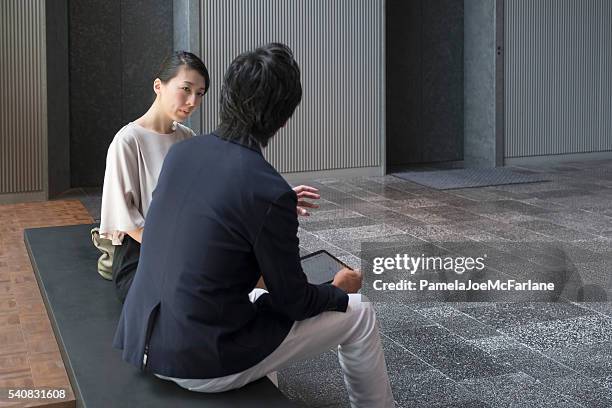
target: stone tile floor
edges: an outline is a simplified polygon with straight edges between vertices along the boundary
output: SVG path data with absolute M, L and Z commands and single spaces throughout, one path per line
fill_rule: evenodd
M 326 179 L 307 183 L 319 188 L 321 193 L 320 208 L 307 218 L 301 218 L 299 234 L 303 254 L 324 248 L 353 266 L 360 267 L 361 242 L 374 240 L 381 248 L 418 242 L 483 244 L 509 258 L 504 274 L 522 276 L 518 266 L 550 257 L 546 249 L 551 243 L 562 245 L 567 255 L 580 269 L 581 283 L 592 283 L 605 290 L 594 293 L 595 302 L 579 302 L 563 298 L 556 302 L 523 302 L 507 303 L 483 302 L 375 303 L 393 391 L 399 407 L 612 407 L 612 305 L 606 298 L 612 288 L 610 262 L 612 255 L 612 160 L 520 167 L 524 171 L 541 173 L 552 178 L 550 182 L 440 191 L 431 189 L 390 176 L 346 180 Z M 348 407 L 347 395 L 334 349 L 318 358 L 296 364 L 279 372 L 280 387 L 289 397 L 315 407 Z M 67 195 L 81 199 L 95 220 L 99 219 L 99 189 L 76 190 Z M 512 257 L 518 257 L 522 263 L 512 263 Z

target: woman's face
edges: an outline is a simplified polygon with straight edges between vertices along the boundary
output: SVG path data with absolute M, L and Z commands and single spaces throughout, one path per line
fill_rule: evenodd
M 158 97 L 164 112 L 173 120 L 179 122 L 184 122 L 200 104 L 205 91 L 205 81 L 201 74 L 196 71 L 185 66 L 181 66 L 175 76 L 167 82 L 163 83 L 158 79 L 155 80 L 154 89 Z

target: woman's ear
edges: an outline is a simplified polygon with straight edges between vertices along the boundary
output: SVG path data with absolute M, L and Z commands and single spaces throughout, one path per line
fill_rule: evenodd
M 154 93 L 155 91 L 156 95 L 160 95 L 159 94 L 161 90 L 161 87 L 162 83 L 160 79 L 158 78 L 157 77 L 154 81 L 153 85 Z

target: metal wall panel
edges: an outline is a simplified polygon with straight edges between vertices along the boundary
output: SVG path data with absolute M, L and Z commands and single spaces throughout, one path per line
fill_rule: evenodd
M 384 0 L 201 0 L 201 54 L 211 73 L 212 87 L 203 102 L 202 127 L 204 132 L 213 130 L 218 123 L 218 101 L 223 74 L 228 65 L 240 53 L 271 41 L 282 42 L 291 47 L 302 70 L 303 101 L 285 128 L 281 129 L 264 152 L 270 161 L 280 172 L 295 172 L 377 166 L 381 166 L 381 146 L 384 135 Z
M 21 193 L 42 191 L 46 188 L 45 173 L 47 124 L 46 107 L 46 55 L 45 32 L 45 0 L 1 0 L 0 5 L 0 95 L 0 193 Z
M 609 76 L 612 71 L 612 2 L 604 0 L 505 0 L 505 158 L 603 151 L 612 150 L 612 83 Z

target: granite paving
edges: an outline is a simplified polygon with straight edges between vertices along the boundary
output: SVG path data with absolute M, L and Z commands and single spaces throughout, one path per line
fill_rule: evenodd
M 391 384 L 398 407 L 612 407 L 612 223 L 612 159 L 512 167 L 517 171 L 542 174 L 552 181 L 546 182 L 439 191 L 388 175 L 350 179 L 320 179 L 304 182 L 320 189 L 319 209 L 300 219 L 299 235 L 302 255 L 324 248 L 352 266 L 368 266 L 363 261 L 363 243 L 368 242 L 369 249 L 385 254 L 399 248 L 415 248 L 426 243 L 454 254 L 487 251 L 491 258 L 491 271 L 483 276 L 488 278 L 541 279 L 552 276 L 561 289 L 546 298 L 454 296 L 418 302 L 411 297 L 376 300 L 373 304 L 376 311 Z M 313 407 L 345 407 L 349 405 L 336 350 L 329 350 L 319 357 L 298 363 L 279 371 L 279 387 L 290 398 Z M 99 220 L 99 189 L 81 189 L 68 194 L 67 198 L 79 197 L 94 219 Z

